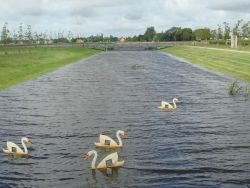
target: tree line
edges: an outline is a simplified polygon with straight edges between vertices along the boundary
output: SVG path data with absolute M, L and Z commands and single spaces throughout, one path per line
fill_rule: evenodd
M 130 37 L 126 38 L 126 40 L 133 41 L 145 41 L 149 42 L 154 41 L 182 41 L 203 40 L 226 40 L 231 38 L 231 34 L 236 35 L 240 38 L 243 39 L 249 39 L 250 37 L 250 21 L 246 22 L 243 22 L 243 20 L 238 20 L 232 28 L 230 28 L 229 23 L 225 22 L 223 24 L 219 24 L 216 29 L 211 29 L 207 27 L 193 30 L 190 28 L 172 27 L 169 29 L 163 32 L 158 33 L 156 32 L 154 27 L 152 26 L 147 28 L 144 34 L 138 35 L 139 36 Z
M 232 28 L 229 23 L 225 22 L 222 24 L 217 25 L 217 29 L 211 29 L 207 27 L 203 28 L 194 29 L 190 28 L 172 27 L 168 30 L 157 33 L 153 26 L 147 28 L 144 34 L 140 34 L 132 37 L 126 37 L 126 41 L 142 41 L 148 42 L 157 41 L 161 42 L 166 41 L 177 41 L 210 40 L 226 40 L 231 38 L 231 34 L 236 35 L 242 39 L 250 39 L 250 21 L 245 22 L 241 19 L 236 22 Z M 118 42 L 119 38 L 111 35 L 104 37 L 103 34 L 93 35 L 88 37 L 84 37 L 80 34 L 76 35 L 71 31 L 54 33 L 50 33 L 42 32 L 44 33 L 33 32 L 31 25 L 24 26 L 21 22 L 17 29 L 11 32 L 8 28 L 8 24 L 9 23 L 5 22 L 2 28 L 1 35 L 1 39 L 0 43 L 5 44 L 19 44 L 17 43 L 26 44 L 37 44 L 60 43 L 65 43 L 81 41 L 88 42 Z

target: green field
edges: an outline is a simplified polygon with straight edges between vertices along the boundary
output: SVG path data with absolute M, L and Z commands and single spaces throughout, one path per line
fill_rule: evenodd
M 213 49 L 208 49 L 189 46 L 174 46 L 176 47 L 171 47 L 163 49 L 163 51 L 172 54 L 172 55 L 186 59 L 195 64 L 198 64 L 212 70 L 224 73 L 224 74 L 243 80 L 250 82 L 250 53 L 246 52 L 238 51 L 225 51 Z
M 60 67 L 65 65 L 71 63 L 98 53 L 101 51 L 97 50 L 82 48 L 25 48 L 0 48 L 0 90 L 30 79 L 34 78 L 48 72 L 55 70 Z

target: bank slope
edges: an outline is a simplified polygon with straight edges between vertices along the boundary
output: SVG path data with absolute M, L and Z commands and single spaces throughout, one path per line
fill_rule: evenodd
M 198 64 L 212 70 L 224 73 L 225 74 L 245 81 L 250 82 L 250 53 L 242 53 L 235 51 L 226 51 L 213 49 L 199 48 L 188 46 L 174 46 L 176 47 L 171 47 L 164 49 L 163 50 L 163 51 L 171 54 L 178 57 L 184 58 L 193 63 Z
M 55 70 L 65 65 L 88 57 L 96 54 L 100 52 L 99 50 L 88 49 L 84 48 L 34 48 L 30 49 L 20 48 L 11 48 L 7 49 L 2 47 L 0 50 L 0 90 L 4 89 L 24 81 L 29 80 L 36 77 Z

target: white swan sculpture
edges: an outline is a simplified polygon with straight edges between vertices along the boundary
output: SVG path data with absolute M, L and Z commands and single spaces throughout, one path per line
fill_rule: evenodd
M 23 137 L 21 140 L 22 145 L 24 149 L 23 151 L 19 146 L 12 142 L 7 141 L 7 149 L 3 149 L 3 152 L 6 154 L 11 154 L 22 155 L 20 156 L 24 155 L 28 155 L 28 152 L 26 144 L 27 143 L 31 145 L 32 144 L 31 140 L 27 139 L 29 138 Z
M 88 160 L 91 155 L 94 155 L 94 157 L 91 164 L 91 168 L 92 170 L 99 169 L 115 168 L 122 167 L 124 165 L 124 161 L 118 161 L 118 156 L 117 152 L 112 153 L 107 156 L 96 166 L 97 155 L 98 155 L 96 151 L 95 150 L 91 150 L 93 151 L 90 151 L 86 154 L 83 155 L 83 159 L 86 160 Z
M 159 109 L 164 110 L 175 110 L 177 106 L 176 105 L 177 103 L 181 103 L 181 101 L 180 101 L 176 98 L 174 98 L 172 103 L 167 102 L 165 101 L 161 101 L 161 106 L 158 107 Z
M 119 142 L 120 143 L 118 143 L 108 136 L 101 134 L 99 137 L 99 143 L 95 143 L 96 147 L 114 148 L 118 148 L 123 146 L 123 144 L 120 136 L 121 134 L 122 138 L 127 138 L 128 136 L 129 135 L 125 132 L 120 130 L 119 129 L 116 133 L 117 138 Z

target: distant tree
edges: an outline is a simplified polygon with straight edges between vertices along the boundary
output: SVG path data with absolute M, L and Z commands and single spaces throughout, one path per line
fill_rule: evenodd
M 13 32 L 13 39 L 12 39 L 14 43 L 16 43 L 18 39 L 18 36 L 15 30 Z
M 137 40 L 138 41 L 145 41 L 144 35 L 138 35 Z
M 165 33 L 163 37 L 164 39 L 164 41 L 181 41 L 182 39 L 182 29 L 179 27 L 173 27 L 169 29 L 168 29 Z
M 144 35 L 144 39 L 147 41 L 151 41 L 149 42 L 153 41 L 154 37 L 156 34 L 156 32 L 153 26 L 149 27 L 148 27 L 145 32 Z
M 18 33 L 18 39 L 19 41 L 23 40 L 23 28 L 22 23 L 20 23 Z
M 217 37 L 217 30 L 215 29 L 210 31 L 211 37 L 212 39 L 216 39 Z
M 109 37 L 109 41 L 112 42 L 117 42 L 118 41 L 118 37 L 115 37 L 111 35 Z M 130 36 L 130 38 L 131 38 L 131 37 Z
M 223 39 L 223 33 L 221 25 L 218 25 L 217 32 L 217 39 Z
M 237 21 L 232 31 L 233 35 L 237 35 L 239 38 L 241 34 L 240 27 L 240 26 L 243 21 L 242 19 L 241 19 Z
M 9 31 L 7 27 L 8 23 L 6 21 L 2 29 L 1 36 L 1 41 L 3 44 L 7 44 L 9 41 L 10 40 L 8 34 L 9 36 Z
M 250 21 L 249 21 L 245 23 L 244 23 L 241 28 L 242 32 L 242 37 L 249 38 L 250 36 Z
M 193 33 L 191 28 L 184 28 L 181 30 L 182 34 L 182 40 L 187 41 L 188 41 L 192 40 L 193 36 Z
M 67 39 L 70 40 L 73 38 L 73 34 L 72 31 L 68 31 L 68 34 Z
M 56 43 L 68 43 L 70 41 L 66 38 L 57 38 L 59 39 L 54 39 L 53 42 Z
M 162 33 L 157 33 L 156 36 L 156 41 L 161 41 L 159 42 L 164 41 L 165 41 L 165 36 L 164 32 L 160 32 Z
M 37 43 L 39 40 L 39 36 L 37 32 L 34 32 L 33 37 L 33 38 Z
M 196 29 L 194 32 L 196 39 L 197 40 L 206 40 L 210 39 L 211 35 L 210 30 L 209 28 L 203 28 L 199 29 Z
M 31 25 L 27 25 L 27 31 L 25 33 L 25 39 L 30 43 L 32 43 L 33 38 L 32 34 Z
M 230 39 L 230 30 L 229 23 L 225 22 L 223 23 L 224 27 L 224 39 Z

